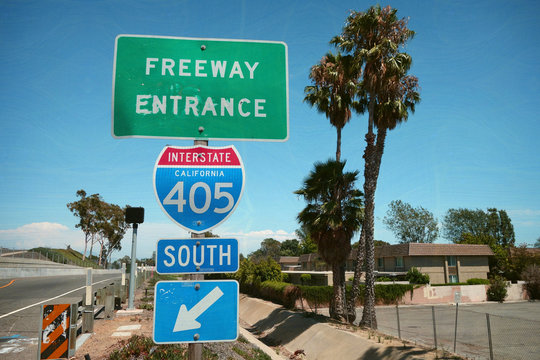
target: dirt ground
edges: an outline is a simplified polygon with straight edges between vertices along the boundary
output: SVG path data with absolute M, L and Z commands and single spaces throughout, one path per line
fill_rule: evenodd
M 128 331 L 133 335 L 144 335 L 152 338 L 153 315 L 153 311 L 143 310 L 142 314 L 117 316 L 109 320 L 106 319 L 94 321 L 94 332 L 76 352 L 76 356 L 71 359 L 80 360 L 84 360 L 87 353 L 92 360 L 98 360 L 107 359 L 110 353 L 118 349 L 123 345 L 121 340 L 127 340 L 129 336 L 112 337 L 113 333 L 118 332 L 118 328 L 122 326 L 135 325 L 141 325 L 140 330 L 134 330 Z M 144 295 L 144 290 L 138 288 L 135 293 L 134 302 L 135 308 L 138 308 Z M 123 303 L 124 310 L 128 306 Z
M 94 325 L 94 333 L 76 352 L 76 356 L 71 359 L 77 360 L 85 360 L 85 355 L 88 354 L 91 360 L 98 360 L 107 359 L 110 354 L 115 350 L 120 349 L 124 344 L 123 340 L 127 340 L 130 336 L 113 336 L 113 333 L 118 332 L 118 328 L 122 326 L 137 325 L 141 325 L 140 329 L 129 331 L 131 335 L 141 335 L 152 337 L 153 315 L 153 311 L 145 310 L 140 314 L 123 316 L 116 315 L 112 320 L 95 320 Z M 433 351 L 429 351 L 416 347 L 412 344 L 403 342 L 398 339 L 375 332 L 354 327 L 342 324 L 334 324 L 332 325 L 344 331 L 354 332 L 358 336 L 368 339 L 375 344 L 381 350 L 386 349 L 395 356 L 395 351 L 399 349 L 399 354 L 397 358 L 404 360 L 430 360 L 447 358 L 439 351 L 438 355 Z M 296 356 L 287 352 L 283 347 L 278 346 L 273 348 L 285 359 L 306 359 L 301 353 Z M 145 296 L 144 290 L 138 289 L 135 294 L 134 304 L 137 309 L 141 303 L 141 298 Z M 124 303 L 123 308 L 127 307 Z

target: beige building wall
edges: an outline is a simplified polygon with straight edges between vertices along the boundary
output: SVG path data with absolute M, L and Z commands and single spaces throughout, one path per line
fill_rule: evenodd
M 475 278 L 487 279 L 487 276 L 489 272 L 489 264 L 487 256 L 459 256 L 458 258 L 459 268 L 458 272 L 459 282 L 466 282 L 468 279 Z
M 435 284 L 446 283 L 445 264 L 445 256 L 416 256 L 414 257 L 409 257 L 410 266 L 407 267 L 407 270 L 414 266 L 422 273 L 430 275 L 430 283 Z

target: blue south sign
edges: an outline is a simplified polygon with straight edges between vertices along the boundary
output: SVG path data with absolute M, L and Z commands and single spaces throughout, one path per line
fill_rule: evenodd
M 238 243 L 237 239 L 217 238 L 204 238 L 200 239 L 162 239 L 157 241 L 156 262 L 156 269 L 159 274 L 209 273 L 214 273 L 237 272 L 239 264 L 239 258 Z
M 196 233 L 202 233 L 210 230 L 225 221 L 235 209 L 242 195 L 245 183 L 243 163 L 235 147 L 231 145 L 226 147 L 207 147 L 203 146 L 183 147 L 166 146 L 158 157 L 154 169 L 154 188 L 156 197 L 162 209 L 172 221 L 188 231 Z

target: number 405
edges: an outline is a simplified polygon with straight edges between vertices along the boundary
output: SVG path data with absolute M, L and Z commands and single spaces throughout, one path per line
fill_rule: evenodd
M 189 207 L 194 213 L 201 214 L 206 212 L 210 208 L 212 197 L 212 191 L 209 185 L 203 182 L 198 182 L 193 184 L 189 190 Z M 213 199 L 219 200 L 223 197 L 227 199 L 227 206 L 220 208 L 215 207 L 212 211 L 219 214 L 226 213 L 231 210 L 234 204 L 233 196 L 228 192 L 221 189 L 232 188 L 233 184 L 230 182 L 219 183 L 215 183 Z M 163 201 L 163 205 L 177 205 L 178 213 L 183 212 L 186 201 L 184 198 L 184 182 L 178 182 L 167 195 Z M 205 195 L 204 200 L 204 205 L 200 208 L 195 205 L 195 194 L 198 189 L 202 189 Z M 176 199 L 172 198 L 177 194 Z

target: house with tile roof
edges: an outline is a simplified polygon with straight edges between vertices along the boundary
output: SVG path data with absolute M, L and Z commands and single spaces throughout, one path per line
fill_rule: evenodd
M 393 277 L 406 274 L 410 268 L 415 267 L 421 272 L 430 276 L 430 283 L 435 284 L 465 282 L 469 279 L 474 278 L 487 279 L 489 271 L 489 257 L 494 255 L 488 245 L 451 244 L 408 243 L 404 244 L 375 246 L 375 276 Z M 300 265 L 293 270 L 305 272 L 321 271 L 322 272 L 332 270 L 317 254 L 302 254 L 298 261 Z M 354 271 L 357 250 L 353 248 L 346 264 L 346 271 L 350 273 Z
M 489 267 L 488 261 L 489 257 L 494 255 L 489 246 L 485 245 L 409 243 L 405 244 L 379 246 L 375 248 L 375 270 L 383 274 L 405 274 L 411 267 L 416 267 L 421 273 L 428 274 L 432 284 L 465 282 L 469 279 L 474 278 L 488 279 Z

